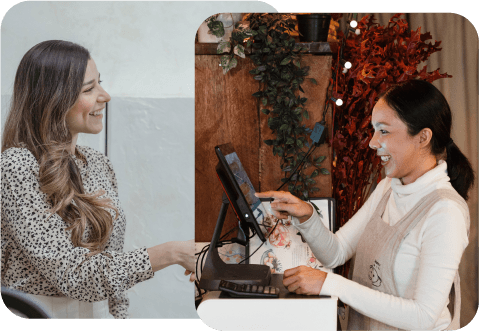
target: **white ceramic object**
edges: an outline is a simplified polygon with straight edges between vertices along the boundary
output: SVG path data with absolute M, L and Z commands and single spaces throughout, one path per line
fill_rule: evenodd
M 224 36 L 219 38 L 209 33 L 209 29 L 206 22 L 203 22 L 200 26 L 198 30 L 198 42 L 203 43 L 217 43 L 224 40 L 229 40 L 230 37 L 236 23 L 242 20 L 242 13 L 220 13 L 216 20 L 223 22 L 225 32 Z

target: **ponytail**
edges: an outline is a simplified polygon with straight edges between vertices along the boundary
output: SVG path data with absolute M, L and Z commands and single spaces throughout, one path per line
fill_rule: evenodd
M 468 199 L 468 192 L 473 185 L 475 180 L 474 176 L 474 172 L 471 165 L 469 161 L 466 157 L 460 150 L 455 143 L 451 140 L 446 146 L 447 158 L 447 166 L 448 176 L 450 177 L 450 181 L 455 190 L 467 201 Z

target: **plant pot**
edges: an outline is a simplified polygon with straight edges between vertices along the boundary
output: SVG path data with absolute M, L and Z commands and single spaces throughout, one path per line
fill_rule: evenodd
M 225 32 L 224 36 L 220 37 L 216 37 L 215 35 L 208 33 L 209 29 L 206 22 L 203 22 L 200 26 L 198 30 L 198 42 L 203 43 L 217 43 L 220 41 L 228 41 L 234 28 L 234 25 L 242 19 L 242 13 L 221 13 L 217 18 L 217 20 L 222 22 L 224 27 Z
M 300 34 L 299 38 L 301 42 L 326 42 L 328 37 L 329 27 L 331 19 L 331 15 L 327 14 L 297 14 L 298 26 L 298 30 Z

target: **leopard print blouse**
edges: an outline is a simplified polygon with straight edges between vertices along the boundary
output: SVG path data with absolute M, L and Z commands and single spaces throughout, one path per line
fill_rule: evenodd
M 1 285 L 32 294 L 50 296 L 64 296 L 86 302 L 94 302 L 108 299 L 110 313 L 116 318 L 127 318 L 129 302 L 126 293 L 129 288 L 142 281 L 149 279 L 154 275 L 146 248 L 142 248 L 127 252 L 123 252 L 126 219 L 119 202 L 117 182 L 111 163 L 104 155 L 88 147 L 77 146 L 77 150 L 85 158 L 73 157 L 80 171 L 86 194 L 103 189 L 121 214 L 114 223 L 114 227 L 106 247 L 102 253 L 87 258 L 89 249 L 73 246 L 71 239 L 71 232 L 65 229 L 69 226 L 55 213 L 47 220 L 51 206 L 46 195 L 40 189 L 38 178 L 39 164 L 31 152 L 25 148 L 9 148 L 1 154 Z M 87 227 L 83 239 L 88 238 L 89 231 Z

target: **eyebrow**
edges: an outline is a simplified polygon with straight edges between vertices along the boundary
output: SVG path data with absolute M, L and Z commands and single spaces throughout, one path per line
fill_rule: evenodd
M 95 80 L 96 79 L 93 79 L 85 83 L 84 82 L 82 86 L 84 86 L 92 84 Z M 100 78 L 100 72 L 98 78 L 99 80 Z
M 390 126 L 390 124 L 385 122 L 378 122 L 374 124 L 372 123 L 370 124 L 374 127 L 376 127 L 381 125 Z

